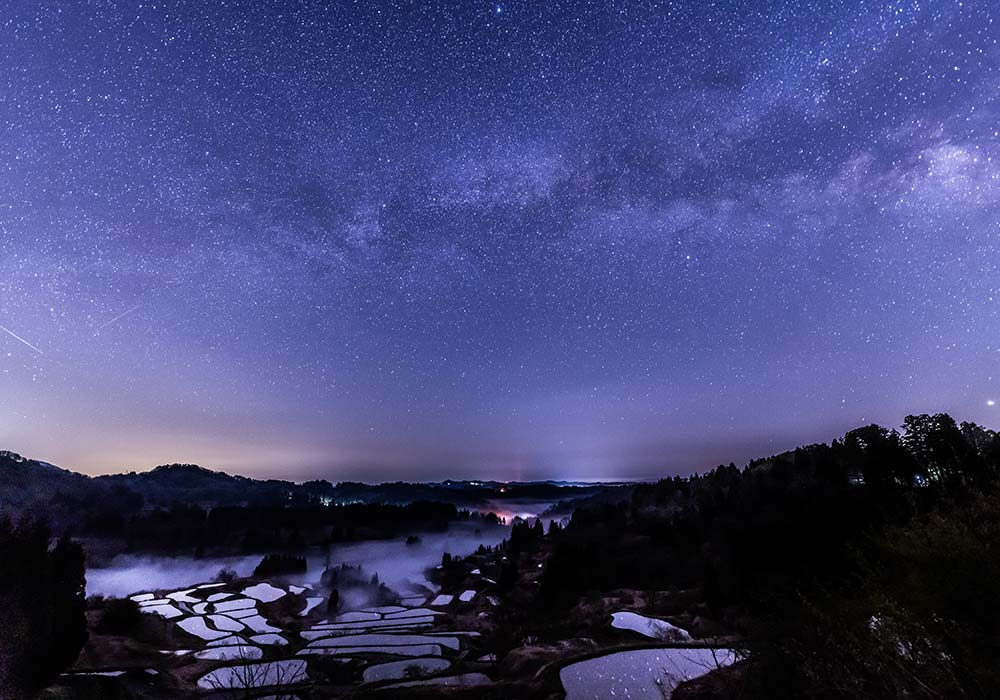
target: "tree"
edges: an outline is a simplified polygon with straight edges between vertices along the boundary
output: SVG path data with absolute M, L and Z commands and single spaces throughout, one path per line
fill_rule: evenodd
M 1000 561 L 992 550 L 1000 535 L 1000 490 L 944 501 L 939 508 L 916 517 L 907 524 L 888 528 L 872 536 L 872 551 L 867 553 L 860 578 L 836 589 L 803 591 L 797 606 L 756 618 L 750 658 L 762 687 L 748 697 L 837 699 L 844 698 L 1000 698 L 1000 671 L 995 662 L 1000 649 L 996 631 L 1000 626 Z
M 249 699 L 262 697 L 258 691 L 263 688 L 275 688 L 267 697 L 277 700 L 290 700 L 298 696 L 286 690 L 284 686 L 291 686 L 307 680 L 305 662 L 299 659 L 257 662 L 257 657 L 248 653 L 253 647 L 242 646 L 233 657 L 241 663 L 218 668 L 203 676 L 199 684 L 217 691 L 226 691 L 226 697 Z
M 849 470 L 860 472 L 865 485 L 880 492 L 913 485 L 918 467 L 904 445 L 898 433 L 874 424 L 850 431 L 844 437 L 842 443 L 842 457 L 847 460 Z
M 81 546 L 66 537 L 61 537 L 50 552 L 52 584 L 51 597 L 53 609 L 53 632 L 50 662 L 55 673 L 73 664 L 87 640 L 85 557 Z
M 81 547 L 67 538 L 61 538 L 52 545 L 49 527 L 36 520 L 24 520 L 15 526 L 9 519 L 1 519 L 0 525 L 0 603 L 5 615 L 5 623 L 0 629 L 0 697 L 25 697 L 51 683 L 61 671 L 74 662 L 87 639 L 84 558 Z
M 305 557 L 288 554 L 267 554 L 256 567 L 253 573 L 254 577 L 261 577 L 265 578 L 279 575 L 303 573 L 307 570 L 307 561 Z
M 952 417 L 946 414 L 922 414 L 907 416 L 904 420 L 904 443 L 931 481 L 949 486 L 961 485 L 980 480 L 982 476 L 981 461 L 974 448 L 970 446 Z
M 97 630 L 106 634 L 131 634 L 139 626 L 142 616 L 139 604 L 128 598 L 117 598 L 106 601 Z

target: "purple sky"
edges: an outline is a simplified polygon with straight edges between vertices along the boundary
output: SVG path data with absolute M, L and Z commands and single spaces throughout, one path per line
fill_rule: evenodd
M 633 477 L 682 473 L 824 440 L 867 421 L 897 426 L 907 413 L 943 411 L 996 428 L 1000 353 L 1000 27 L 996 3 L 711 3 L 555 2 L 337 3 L 326 2 L 5 3 L 0 16 L 0 446 L 93 474 L 184 461 L 255 475 L 341 479 Z

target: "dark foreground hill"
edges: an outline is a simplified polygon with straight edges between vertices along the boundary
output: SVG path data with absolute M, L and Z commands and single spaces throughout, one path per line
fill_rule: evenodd
M 142 500 L 135 494 L 113 483 L 103 483 L 81 474 L 59 468 L 44 462 L 28 459 L 14 452 L 0 451 L 0 512 L 15 517 L 25 514 L 44 517 L 55 527 L 64 528 L 81 522 L 81 514 L 94 515 L 106 510 L 133 507 Z

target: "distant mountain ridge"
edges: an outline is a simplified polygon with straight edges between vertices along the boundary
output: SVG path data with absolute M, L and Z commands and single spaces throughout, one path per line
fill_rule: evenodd
M 87 476 L 66 470 L 42 461 L 28 459 L 15 452 L 2 450 L 0 456 L 0 504 L 19 493 L 29 495 L 42 486 L 71 485 L 79 488 L 90 480 Z
M 85 507 L 105 493 L 106 487 L 97 484 L 88 476 L 63 469 L 45 462 L 29 459 L 11 451 L 0 451 L 0 513 L 12 516 L 43 516 L 57 523 L 73 521 L 73 512 Z
M 594 496 L 615 487 L 600 484 L 574 485 L 552 482 L 447 481 L 432 483 L 389 482 L 375 485 L 353 482 L 341 482 L 335 485 L 325 479 L 299 483 L 276 479 L 258 479 L 212 470 L 193 464 L 161 465 L 149 471 L 124 473 L 91 477 L 7 451 L 0 451 L 0 511 L 10 514 L 43 514 L 61 524 L 73 524 L 83 512 L 112 511 L 128 502 L 133 507 L 168 507 L 176 505 L 219 507 L 244 505 L 293 505 L 361 503 L 405 504 L 421 501 L 441 501 L 461 507 L 487 509 L 493 501 L 535 500 L 561 502 Z

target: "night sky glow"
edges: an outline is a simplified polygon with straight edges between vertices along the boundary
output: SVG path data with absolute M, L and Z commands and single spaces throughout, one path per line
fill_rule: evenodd
M 0 446 L 93 474 L 184 461 L 255 475 L 383 480 L 456 477 L 529 478 L 633 477 L 689 472 L 833 437 L 865 421 L 897 426 L 906 413 L 943 410 L 996 428 L 1000 393 L 1000 6 L 995 2 L 449 2 L 8 2 L 0 12 Z

